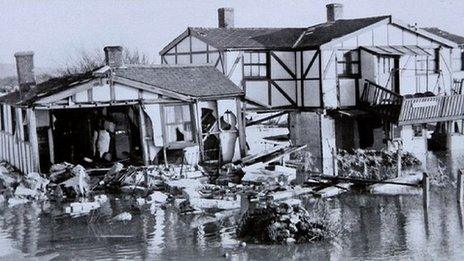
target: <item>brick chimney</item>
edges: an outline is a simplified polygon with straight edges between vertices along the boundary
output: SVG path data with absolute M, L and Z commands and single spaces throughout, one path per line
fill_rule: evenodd
M 105 58 L 105 64 L 111 67 L 115 67 L 115 68 L 124 66 L 123 65 L 123 47 L 121 46 L 106 46 L 105 48 L 104 46 Z
M 36 83 L 34 72 L 34 68 L 33 57 L 34 53 L 31 51 L 26 52 L 18 52 L 14 54 L 16 61 L 17 72 L 19 89 L 21 96 L 26 95 L 30 91 L 31 87 L 35 85 Z
M 326 5 L 327 15 L 327 22 L 333 22 L 335 21 L 343 18 L 343 5 L 338 3 L 332 3 Z
M 218 11 L 218 27 L 221 28 L 233 28 L 234 26 L 234 9 L 232 8 L 219 8 Z

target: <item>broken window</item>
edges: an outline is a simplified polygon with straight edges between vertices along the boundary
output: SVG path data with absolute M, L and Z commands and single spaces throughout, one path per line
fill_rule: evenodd
M 412 125 L 412 126 L 414 133 L 414 137 L 422 137 L 422 133 L 423 125 L 421 124 L 414 124 L 416 125 Z
M 359 54 L 358 50 L 342 50 L 337 52 L 337 75 L 340 77 L 349 77 L 347 78 L 359 77 L 360 73 L 359 66 Z
M 174 105 L 172 106 L 164 106 L 164 116 L 166 128 L 166 142 L 171 143 L 181 141 L 193 141 L 192 122 L 191 118 L 190 105 Z
M 243 72 L 245 77 L 264 78 L 268 77 L 267 72 L 267 53 L 265 52 L 245 52 L 243 55 Z

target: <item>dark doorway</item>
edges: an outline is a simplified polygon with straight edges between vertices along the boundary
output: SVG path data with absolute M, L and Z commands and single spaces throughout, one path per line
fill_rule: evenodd
M 137 112 L 135 107 L 130 106 L 114 106 L 116 107 L 73 109 L 66 109 L 54 110 L 51 112 L 54 118 L 53 127 L 53 132 L 55 155 L 55 162 L 61 162 L 66 161 L 72 163 L 80 163 L 84 161 L 84 158 L 89 158 L 100 162 L 104 161 L 111 162 L 123 160 L 129 160 L 135 164 L 141 157 L 141 151 Z M 101 131 L 104 132 L 109 144 L 105 153 L 99 153 L 97 144 L 100 137 Z M 105 158 L 101 155 L 105 154 Z

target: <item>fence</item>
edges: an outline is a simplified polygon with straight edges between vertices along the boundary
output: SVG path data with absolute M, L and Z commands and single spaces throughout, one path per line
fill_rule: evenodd
M 31 146 L 29 142 L 25 142 L 19 139 L 13 135 L 5 132 L 0 132 L 0 160 L 5 161 L 9 163 L 24 173 L 34 172 L 35 171 L 32 158 L 32 153 Z

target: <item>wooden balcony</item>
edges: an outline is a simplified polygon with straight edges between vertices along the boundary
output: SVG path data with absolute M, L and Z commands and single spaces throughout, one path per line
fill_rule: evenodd
M 379 85 L 368 80 L 365 80 L 364 88 L 362 94 L 360 98 L 359 103 L 362 108 L 373 112 L 387 121 L 392 122 L 397 122 L 400 114 L 403 98 L 402 96 L 394 92 Z
M 404 125 L 426 123 L 459 120 L 464 119 L 464 94 L 457 94 L 455 95 L 425 97 L 404 99 L 398 121 L 399 125 Z

